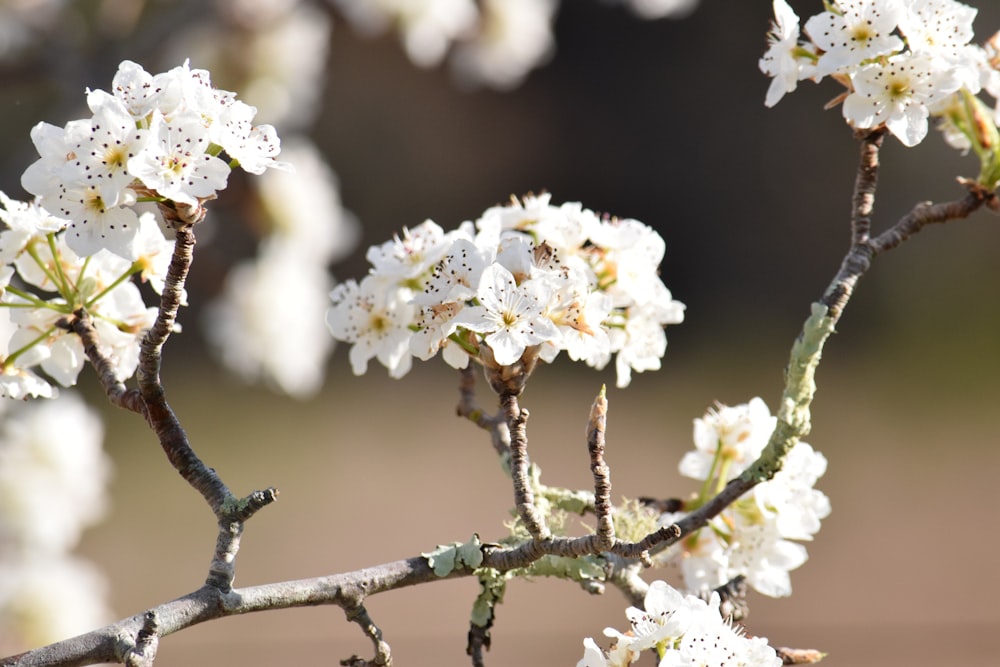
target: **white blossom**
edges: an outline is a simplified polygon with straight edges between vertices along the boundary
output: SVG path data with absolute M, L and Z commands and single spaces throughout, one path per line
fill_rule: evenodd
M 629 633 L 622 633 L 612 628 L 605 629 L 605 635 L 615 639 L 615 645 L 605 654 L 590 637 L 584 641 L 584 656 L 578 663 L 578 667 L 628 666 L 636 662 L 645 650 L 655 649 L 661 655 L 659 665 L 669 667 L 704 667 L 710 665 L 725 667 L 779 667 L 782 661 L 764 638 L 747 638 L 740 629 L 723 619 L 720 612 L 720 596 L 714 592 L 706 600 L 690 595 L 683 595 L 662 581 L 653 581 L 644 599 L 644 609 L 630 608 L 626 611 L 631 626 Z
M 372 266 L 367 277 L 367 296 L 358 299 L 358 284 L 333 291 L 337 305 L 328 312 L 328 324 L 336 339 L 355 344 L 373 325 L 360 323 L 371 317 L 376 331 L 392 331 L 392 345 L 408 337 L 409 353 L 425 361 L 440 352 L 449 365 L 463 369 L 485 344 L 492 353 L 492 364 L 515 364 L 529 349 L 542 361 L 551 362 L 564 350 L 571 357 L 601 370 L 616 354 L 617 386 L 627 386 L 632 373 L 659 368 L 667 344 L 663 326 L 683 321 L 684 305 L 674 300 L 656 272 L 666 247 L 658 233 L 636 220 L 603 219 L 576 202 L 554 206 L 546 193 L 511 200 L 508 204 L 490 207 L 474 223 L 466 222 L 450 233 L 430 220 L 368 250 L 367 257 Z M 388 314 L 378 305 L 388 303 L 405 306 L 410 315 Z M 363 359 L 372 357 L 370 353 L 355 352 Z M 358 362 L 356 372 L 367 367 Z
M 771 479 L 757 484 L 749 494 L 738 500 L 710 520 L 708 526 L 692 533 L 668 548 L 662 560 L 678 565 L 686 588 L 692 591 L 708 591 L 723 585 L 737 576 L 745 576 L 750 587 L 772 598 L 791 594 L 790 572 L 808 559 L 805 547 L 794 540 L 811 540 L 830 511 L 829 498 L 813 487 L 826 470 L 826 460 L 807 443 L 798 441 L 786 456 L 783 467 Z M 694 431 L 695 450 L 684 454 L 679 467 L 681 474 L 703 481 L 699 494 L 688 503 L 694 509 L 747 469 L 761 454 L 775 428 L 776 421 L 761 398 L 754 398 L 749 403 L 736 406 L 718 406 L 703 417 L 695 420 Z M 668 514 L 658 520 L 664 525 L 676 522 L 682 515 Z

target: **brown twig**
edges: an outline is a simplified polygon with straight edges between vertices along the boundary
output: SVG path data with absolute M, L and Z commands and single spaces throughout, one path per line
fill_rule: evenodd
M 536 507 L 530 477 L 530 463 L 527 450 L 526 422 L 530 414 L 519 407 L 517 395 L 513 393 L 501 394 L 501 405 L 511 438 L 511 471 L 516 509 L 526 529 L 535 540 L 544 540 L 550 537 L 551 533 L 543 517 Z
M 459 416 L 471 421 L 480 428 L 489 432 L 493 447 L 502 460 L 509 462 L 511 452 L 510 447 L 510 434 L 507 427 L 507 423 L 502 414 L 490 416 L 478 405 L 475 399 L 476 373 L 474 367 L 471 363 L 466 368 L 460 370 L 460 381 L 459 385 L 460 399 L 456 411 Z
M 176 229 L 176 241 L 161 297 L 157 318 L 141 342 L 137 381 L 145 407 L 144 412 L 170 462 L 183 478 L 205 498 L 214 513 L 219 514 L 223 506 L 234 497 L 214 470 L 206 466 L 194 452 L 182 427 L 166 400 L 166 395 L 160 379 L 163 346 L 174 328 L 182 299 L 181 293 L 192 261 L 195 238 L 191 227 L 182 226 Z
M 871 241 L 872 252 L 878 254 L 893 249 L 928 225 L 945 223 L 966 218 L 972 213 L 985 205 L 990 207 L 997 193 L 987 192 L 973 184 L 966 184 L 969 189 L 968 195 L 959 200 L 936 204 L 925 202 L 918 204 L 892 227 L 880 234 Z
M 61 326 L 74 333 L 80 338 L 86 356 L 94 368 L 100 382 L 110 403 L 116 406 L 145 416 L 145 406 L 138 391 L 128 389 L 124 383 L 118 379 L 116 372 L 117 368 L 113 361 L 102 353 L 99 339 L 90 314 L 83 307 L 74 312 L 74 317 L 59 322 Z
M 612 513 L 610 469 L 604 458 L 606 444 L 605 438 L 608 403 L 604 386 L 592 405 L 587 432 L 587 442 L 590 455 L 592 475 L 594 479 L 595 509 L 597 519 L 595 533 L 597 547 L 602 551 L 609 551 L 616 542 Z
M 391 667 L 392 663 L 391 651 L 389 645 L 384 641 L 381 629 L 373 621 L 363 604 L 344 610 L 348 620 L 357 624 L 372 642 L 375 654 L 372 660 L 366 660 L 356 655 L 340 661 L 341 665 L 352 667 Z

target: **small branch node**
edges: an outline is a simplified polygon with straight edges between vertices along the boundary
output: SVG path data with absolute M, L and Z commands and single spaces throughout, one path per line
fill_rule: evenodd
M 683 532 L 682 527 L 677 523 L 661 527 L 637 543 L 617 543 L 610 551 L 620 556 L 627 558 L 639 559 L 645 567 L 650 567 L 652 563 L 648 551 L 654 547 L 661 545 L 665 546 L 674 542 L 682 536 Z M 685 520 L 691 517 L 693 513 L 684 519 Z
M 362 630 L 365 635 L 371 639 L 375 653 L 374 658 L 370 661 L 355 655 L 340 661 L 340 665 L 346 665 L 350 667 L 392 667 L 391 647 L 384 641 L 381 629 L 376 626 L 362 603 L 355 606 L 345 609 L 345 614 L 348 620 L 357 624 Z
M 257 490 L 238 501 L 235 511 L 230 514 L 232 518 L 239 521 L 244 522 L 250 519 L 260 510 L 277 500 L 279 493 L 275 487 L 269 487 L 264 490 Z
M 156 610 L 150 610 L 145 613 L 142 626 L 135 637 L 135 645 L 125 653 L 123 663 L 128 667 L 152 667 L 157 653 L 160 628 L 159 618 Z

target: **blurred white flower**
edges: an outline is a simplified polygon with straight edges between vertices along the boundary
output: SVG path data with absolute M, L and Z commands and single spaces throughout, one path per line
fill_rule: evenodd
M 544 64 L 553 55 L 555 44 L 552 28 L 558 0 L 484 0 L 481 4 L 478 25 L 471 37 L 458 45 L 452 56 L 451 64 L 459 82 L 469 86 L 485 85 L 502 90 L 509 90 L 519 86 L 530 71 Z
M 106 577 L 89 562 L 65 554 L 44 554 L 16 563 L 0 561 L 0 646 L 11 648 L 11 652 L 43 645 L 69 638 L 109 623 L 112 619 L 112 613 L 108 605 L 108 587 Z
M 452 42 L 474 28 L 478 14 L 476 4 L 471 0 L 331 0 L 343 13 L 356 29 L 371 34 L 380 33 L 391 27 L 398 31 L 408 55 L 415 64 L 424 67 L 430 67 L 440 63 Z
M 699 0 L 622 0 L 622 2 L 638 16 L 644 19 L 656 19 L 668 17 L 681 18 L 692 12 L 699 5 Z
M 96 414 L 76 394 L 64 392 L 59 398 L 51 401 L 17 404 L 16 409 L 9 408 L 0 426 L 0 560 L 12 553 L 65 551 L 75 546 L 83 530 L 100 520 L 106 511 L 107 487 L 111 473 L 111 463 L 102 450 L 103 426 Z
M 223 293 L 206 311 L 205 332 L 222 362 L 248 382 L 263 380 L 292 396 L 305 397 L 315 393 L 322 384 L 326 360 L 334 345 L 320 315 L 329 302 L 330 279 L 323 265 L 310 260 L 293 245 L 283 244 L 273 239 L 263 246 L 257 258 L 243 262 L 232 269 L 227 276 Z
M 344 257 L 355 248 L 360 232 L 360 227 L 355 217 L 343 208 L 336 175 L 315 145 L 305 138 L 294 137 L 283 144 L 282 154 L 294 167 L 294 172 L 272 170 L 256 181 L 271 227 L 269 233 L 283 244 L 292 246 L 301 253 L 304 261 L 324 266 Z

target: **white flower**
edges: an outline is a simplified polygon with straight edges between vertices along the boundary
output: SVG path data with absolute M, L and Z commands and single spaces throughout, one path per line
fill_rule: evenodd
M 494 264 L 483 270 L 477 294 L 480 305 L 467 308 L 456 316 L 454 323 L 476 332 L 486 334 L 485 341 L 490 347 L 497 363 L 502 366 L 514 364 L 524 353 L 526 348 L 558 338 L 559 332 L 554 323 L 542 315 L 551 291 L 539 281 L 527 280 L 519 286 L 510 271 L 498 264 Z
M 103 427 L 96 413 L 74 394 L 64 393 L 60 398 L 50 401 L 19 404 L 18 409 L 5 415 L 0 430 L 0 560 L 18 554 L 59 552 L 75 547 L 83 530 L 102 518 L 107 508 L 107 486 L 110 476 L 110 462 L 102 450 Z
M 412 229 L 404 229 L 402 237 L 395 236 L 393 240 L 369 248 L 365 258 L 372 264 L 372 273 L 391 282 L 405 282 L 419 277 L 428 272 L 448 251 L 451 241 L 438 224 L 431 220 L 427 220 Z
M 603 368 L 610 359 L 611 351 L 611 340 L 607 330 L 603 325 L 611 311 L 611 299 L 606 293 L 595 291 L 586 292 L 579 284 L 567 284 L 557 294 L 559 301 L 546 312 L 559 329 L 558 346 L 552 342 L 545 343 L 546 348 L 551 346 L 552 350 L 548 355 L 544 349 L 541 357 L 549 362 L 560 349 L 565 349 L 571 360 L 582 361 L 595 368 Z
M 668 17 L 680 18 L 692 12 L 699 5 L 699 0 L 622 0 L 638 17 L 645 19 L 656 19 Z
M 8 229 L 0 232 L 0 265 L 8 264 L 13 261 L 33 238 L 61 230 L 65 225 L 65 221 L 57 218 L 41 207 L 36 200 L 31 202 L 22 202 L 11 199 L 0 190 L 0 203 L 4 204 L 0 212 L 0 220 L 7 225 Z
M 35 242 L 33 254 L 23 253 L 15 259 L 14 264 L 21 278 L 30 285 L 59 294 L 39 305 L 8 292 L 2 296 L 5 303 L 14 304 L 15 308 L 6 308 L 16 329 L 9 341 L 10 351 L 19 350 L 18 365 L 23 368 L 39 364 L 43 371 L 64 386 L 74 385 L 85 360 L 80 339 L 56 324 L 84 303 L 93 318 L 101 353 L 117 361 L 117 378 L 124 379 L 133 374 L 137 361 L 139 340 L 154 320 L 156 310 L 145 306 L 135 284 L 120 280 L 131 273 L 133 263 L 103 249 L 86 258 L 78 255 L 67 245 L 69 239 L 62 235 L 55 238 L 55 256 L 49 243 Z M 34 357 L 22 356 L 33 349 Z
M 719 595 L 713 592 L 707 601 L 691 595 L 682 595 L 660 580 L 651 584 L 644 601 L 645 610 L 629 608 L 626 613 L 630 619 L 631 630 L 627 635 L 608 627 L 604 634 L 617 640 L 615 647 L 607 655 L 589 638 L 584 641 L 585 655 L 578 663 L 578 667 L 629 666 L 638 659 L 643 651 L 654 648 L 661 654 L 660 667 L 704 667 L 717 665 L 721 667 L 780 667 L 781 660 L 763 637 L 749 639 L 721 617 Z
M 291 141 L 282 143 L 282 155 L 294 166 L 296 171 L 270 170 L 260 179 L 255 180 L 272 227 L 269 232 L 284 245 L 294 246 L 305 262 L 324 265 L 343 257 L 355 247 L 360 229 L 357 220 L 343 207 L 336 175 L 315 145 L 306 139 L 293 137 Z
M 782 469 L 770 480 L 761 483 L 754 487 L 753 494 L 759 508 L 767 518 L 772 518 L 781 536 L 788 539 L 809 540 L 819 531 L 821 520 L 829 515 L 831 510 L 830 502 L 826 495 L 813 487 L 826 470 L 827 463 L 825 457 L 805 442 L 798 442 L 787 455 Z
M 765 101 L 766 107 L 773 107 L 785 94 L 796 90 L 798 81 L 811 76 L 815 70 L 814 61 L 801 57 L 806 48 L 799 45 L 799 18 L 785 0 L 773 0 L 773 7 L 775 18 L 772 30 L 768 36 L 769 48 L 759 62 L 759 70 L 772 77 Z
M 424 67 L 433 66 L 440 62 L 451 43 L 474 26 L 477 18 L 476 4 L 471 0 L 333 0 L 356 28 L 369 33 L 380 32 L 391 26 L 400 32 L 408 55 L 415 64 Z
M 250 173 L 258 175 L 263 174 L 269 167 L 288 171 L 292 169 L 288 163 L 275 161 L 275 157 L 280 151 L 280 141 L 273 126 L 269 125 L 253 125 L 252 121 L 257 109 L 237 100 L 223 109 L 218 120 L 221 130 L 215 140 L 225 151 L 228 156 L 236 160 L 241 168 Z
M 84 350 L 79 338 L 54 326 L 56 321 L 64 317 L 64 313 L 57 309 L 37 308 L 14 308 L 11 313 L 11 321 L 18 327 L 10 339 L 9 346 L 13 350 L 34 345 L 37 350 L 45 352 L 36 362 L 46 374 L 64 387 L 74 386 L 85 362 Z M 54 300 L 56 306 L 63 305 L 62 299 Z
M 28 192 L 44 200 L 57 197 L 63 189 L 65 178 L 67 173 L 76 178 L 68 169 L 74 158 L 73 146 L 68 143 L 67 135 L 73 136 L 89 131 L 90 125 L 89 119 L 72 121 L 62 128 L 43 122 L 36 124 L 30 132 L 30 137 L 40 157 L 25 169 L 21 177 L 21 185 Z
M 10 349 L 10 340 L 16 329 L 10 318 L 10 308 L 0 308 L 0 398 L 24 399 L 30 397 L 52 398 L 57 394 L 56 390 L 47 382 L 35 374 L 30 368 L 38 363 L 48 354 L 48 350 L 42 346 L 36 346 L 24 352 L 15 361 L 9 357 L 16 349 Z
M 306 397 L 315 393 L 321 386 L 325 362 L 333 346 L 333 341 L 322 321 L 311 316 L 327 307 L 330 279 L 322 265 L 307 261 L 296 250 L 272 237 L 255 260 L 242 263 L 231 270 L 227 277 L 222 296 L 210 305 L 205 322 L 206 334 L 223 363 L 247 381 L 266 380 L 288 394 L 297 397 Z
M 782 660 L 763 638 L 748 639 L 729 624 L 722 621 L 718 608 L 719 604 L 718 595 L 713 593 L 711 602 L 708 606 L 713 611 L 698 615 L 679 643 L 666 649 L 660 662 L 660 667 L 701 667 L 710 665 L 724 667 L 780 667 Z
M 633 372 L 659 368 L 667 345 L 663 326 L 683 321 L 684 305 L 676 301 L 660 279 L 656 268 L 664 254 L 665 243 L 653 229 L 635 220 L 602 219 L 576 202 L 553 207 L 548 192 L 488 208 L 474 224 L 467 221 L 448 234 L 430 220 L 368 251 L 371 304 L 395 301 L 414 307 L 412 320 L 397 323 L 414 332 L 409 339 L 411 354 L 426 361 L 440 351 L 448 364 L 463 369 L 484 343 L 490 347 L 497 365 L 515 364 L 530 347 L 539 360 L 551 362 L 565 349 L 571 357 L 601 370 L 615 353 L 619 387 L 627 385 Z M 357 333 L 340 322 L 346 312 L 332 316 L 331 333 L 342 341 L 355 342 Z
M 66 639 L 101 626 L 113 618 L 107 602 L 109 595 L 106 577 L 89 562 L 67 555 L 47 552 L 19 562 L 0 562 L 0 625 L 6 633 L 12 633 L 22 642 L 25 649 Z
M 803 564 L 807 557 L 806 548 L 790 539 L 809 540 L 820 529 L 820 521 L 830 514 L 829 499 L 813 486 L 826 470 L 826 459 L 806 443 L 798 442 L 787 455 L 782 469 L 769 480 L 758 484 L 750 494 L 738 500 L 709 522 L 709 526 L 695 532 L 669 548 L 665 560 L 678 563 L 687 589 L 697 591 L 712 590 L 740 575 L 745 576 L 749 585 L 763 594 L 775 597 L 789 595 L 791 591 L 789 571 Z M 767 443 L 776 423 L 763 400 L 756 398 L 740 406 L 720 406 L 695 422 L 694 435 L 696 450 L 685 454 L 679 466 L 683 475 L 705 481 L 693 502 L 695 507 L 736 477 L 755 461 Z M 666 514 L 658 520 L 663 526 L 675 522 L 680 516 Z
M 123 104 L 133 118 L 137 120 L 146 119 L 156 110 L 163 114 L 171 114 L 182 101 L 182 92 L 180 82 L 173 76 L 166 74 L 151 75 L 140 65 L 132 61 L 126 60 L 120 64 L 112 82 L 112 92 Z
M 225 188 L 230 169 L 227 164 L 220 159 L 205 152 L 209 145 L 209 137 L 201 116 L 192 111 L 175 114 L 169 122 L 159 110 L 154 110 L 149 128 L 150 138 L 143 149 L 128 162 L 129 171 L 142 181 L 144 185 L 165 198 L 192 206 L 198 205 L 198 199 L 213 196 L 216 191 Z
M 771 597 L 784 597 L 790 595 L 792 591 L 789 572 L 803 564 L 807 559 L 807 551 L 803 545 L 784 539 L 774 522 L 767 522 L 740 526 L 734 530 L 727 551 L 729 559 L 728 569 L 723 583 L 742 573 L 747 578 L 747 582 L 754 590 Z
M 702 418 L 695 419 L 693 439 L 697 450 L 685 454 L 678 468 L 682 475 L 700 480 L 705 480 L 724 472 L 723 481 L 729 481 L 743 472 L 760 454 L 775 428 L 776 418 L 772 416 L 765 402 L 757 396 L 747 403 L 736 406 L 721 405 L 711 410 Z
M 654 647 L 662 642 L 677 638 L 685 634 L 696 617 L 705 611 L 707 606 L 703 601 L 693 596 L 685 596 L 666 583 L 658 580 L 651 583 L 644 597 L 643 609 L 632 607 L 626 609 L 626 615 L 630 622 L 631 632 L 630 649 L 638 653 Z
M 134 259 L 134 242 L 139 230 L 138 217 L 132 208 L 108 204 L 102 197 L 100 188 L 91 185 L 66 185 L 58 197 L 49 203 L 59 215 L 70 221 L 66 235 L 67 245 L 81 256 L 91 256 L 104 248 L 126 259 Z M 129 196 L 121 203 L 134 204 L 134 196 L 129 189 L 121 194 Z
M 837 5 L 841 13 L 828 11 L 813 16 L 806 22 L 805 29 L 815 45 L 824 51 L 817 62 L 816 75 L 821 77 L 836 72 L 848 72 L 865 61 L 881 56 L 897 53 L 903 48 L 903 41 L 893 33 L 904 16 L 904 8 L 901 0 L 838 0 Z
M 452 64 L 459 81 L 470 86 L 484 84 L 506 91 L 518 86 L 530 70 L 543 64 L 551 55 L 554 49 L 552 26 L 557 0 L 486 0 L 481 3 L 478 27 L 474 37 L 458 46 L 453 56 Z
M 375 356 L 389 371 L 391 377 L 398 378 L 409 372 L 412 362 L 409 341 L 411 333 L 409 326 L 413 319 L 414 308 L 410 302 L 410 290 L 397 288 L 386 290 L 381 289 L 380 284 L 373 276 L 367 276 L 359 284 L 352 279 L 336 286 L 330 294 L 333 305 L 327 312 L 326 324 L 335 338 L 353 344 L 348 355 L 355 375 L 362 375 L 367 369 L 368 361 Z
M 971 41 L 974 35 L 973 22 L 978 10 L 955 0 L 907 0 L 905 7 L 905 12 L 900 21 L 899 28 L 904 37 L 911 52 L 947 55 L 949 53 L 954 54 Z
M 142 149 L 149 137 L 145 129 L 139 128 L 121 100 L 101 90 L 88 92 L 87 103 L 94 115 L 90 122 L 90 128 L 80 125 L 69 139 L 75 144 L 74 151 L 77 160 L 72 163 L 81 179 L 88 184 L 96 186 L 105 205 L 112 206 L 127 203 L 132 195 L 126 195 L 125 190 L 136 178 L 127 169 L 128 161 Z
M 635 308 L 629 310 L 625 316 L 619 319 L 624 320 L 623 326 L 611 329 L 609 333 L 612 349 L 616 354 L 615 362 L 616 372 L 616 387 L 625 388 L 631 383 L 632 371 L 641 372 L 657 370 L 661 367 L 661 360 L 666 351 L 667 341 L 662 324 L 653 317 L 648 317 L 648 309 Z
M 962 82 L 953 69 L 943 69 L 937 66 L 933 59 L 925 54 L 910 55 L 904 54 L 888 59 L 885 65 L 875 64 L 864 67 L 851 77 L 855 89 L 843 102 L 843 116 L 855 128 L 873 128 L 883 124 L 905 145 L 911 147 L 923 140 L 928 130 L 929 107 L 957 90 Z

